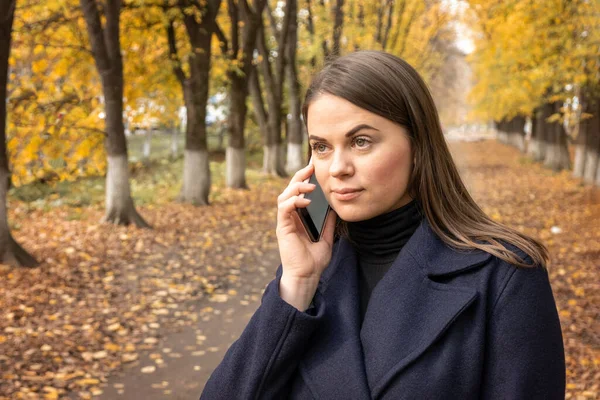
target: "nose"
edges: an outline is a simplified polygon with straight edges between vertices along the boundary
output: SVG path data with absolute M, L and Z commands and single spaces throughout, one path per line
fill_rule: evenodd
M 354 169 L 351 158 L 346 154 L 342 151 L 339 151 L 334 154 L 333 159 L 330 165 L 329 170 L 330 176 L 335 177 L 340 177 L 346 175 L 353 175 Z

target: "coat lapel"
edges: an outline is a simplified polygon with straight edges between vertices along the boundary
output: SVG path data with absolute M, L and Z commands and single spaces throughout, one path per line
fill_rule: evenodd
M 327 399 L 365 399 L 370 398 L 364 366 L 359 329 L 360 323 L 358 289 L 358 273 L 355 255 L 349 243 L 342 241 L 338 245 L 329 267 L 325 271 L 320 282 L 317 294 L 325 299 L 325 320 L 313 337 L 314 341 L 300 365 L 302 375 L 309 385 L 316 398 Z
M 491 254 L 480 251 L 460 253 L 444 244 L 434 233 L 425 218 L 409 241 L 403 248 L 387 273 L 374 290 L 370 299 L 361 331 L 361 337 L 368 382 L 373 399 L 378 398 L 393 379 L 406 369 L 438 339 L 467 307 L 476 300 L 478 293 L 475 289 L 436 282 L 429 278 L 458 273 L 487 262 Z
M 323 324 L 313 337 L 314 341 L 300 365 L 301 373 L 316 398 L 328 399 L 335 398 L 361 399 L 376 398 L 382 395 L 389 383 L 430 347 L 449 327 L 464 310 L 477 299 L 478 292 L 471 288 L 435 282 L 431 278 L 460 273 L 484 264 L 490 259 L 490 254 L 481 251 L 459 252 L 446 245 L 433 233 L 425 217 L 421 224 L 403 248 L 385 276 L 378 284 L 372 293 L 363 323 L 360 329 L 358 274 L 356 253 L 348 241 L 341 237 L 334 251 L 330 265 L 323 273 L 316 295 L 324 300 L 326 317 Z

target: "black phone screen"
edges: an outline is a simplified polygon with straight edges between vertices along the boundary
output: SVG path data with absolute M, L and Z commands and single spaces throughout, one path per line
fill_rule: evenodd
M 315 189 L 311 192 L 305 194 L 304 197 L 310 199 L 311 203 L 305 208 L 298 209 L 302 221 L 307 230 L 312 241 L 318 241 L 327 217 L 329 209 L 329 205 L 323 192 L 314 174 L 310 178 L 308 182 L 316 185 Z

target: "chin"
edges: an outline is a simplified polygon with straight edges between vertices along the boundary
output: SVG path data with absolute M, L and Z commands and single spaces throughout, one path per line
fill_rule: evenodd
M 348 222 L 356 222 L 366 220 L 376 216 L 373 212 L 373 210 L 366 209 L 364 206 L 352 205 L 344 205 L 333 208 L 336 213 L 343 221 Z

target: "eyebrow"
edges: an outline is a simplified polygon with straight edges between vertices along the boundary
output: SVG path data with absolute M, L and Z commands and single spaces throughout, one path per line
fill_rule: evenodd
M 353 135 L 359 131 L 365 129 L 369 129 L 377 131 L 379 131 L 378 129 L 371 126 L 367 124 L 359 124 L 353 128 L 345 134 L 345 137 L 349 137 Z M 317 136 L 313 135 L 309 135 L 309 139 L 327 141 L 327 140 Z

